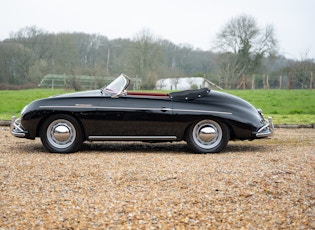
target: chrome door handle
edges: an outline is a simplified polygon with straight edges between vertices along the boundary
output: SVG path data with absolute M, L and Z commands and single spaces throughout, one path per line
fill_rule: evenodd
M 161 110 L 162 112 L 166 112 L 171 111 L 171 108 L 162 107 Z

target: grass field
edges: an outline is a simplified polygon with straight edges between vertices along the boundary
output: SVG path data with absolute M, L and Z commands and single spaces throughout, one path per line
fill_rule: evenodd
M 315 124 L 315 90 L 228 90 L 226 92 L 240 97 L 250 102 L 257 108 L 261 108 L 264 114 L 273 117 L 275 124 Z M 31 89 L 27 90 L 18 90 L 14 91 L 4 90 L 0 90 L 0 120 L 9 120 L 13 115 L 18 116 L 22 108 L 30 102 L 36 99 L 44 98 L 52 95 L 71 92 L 60 89 L 50 90 L 52 89 Z
M 229 90 L 228 93 L 238 96 L 248 101 L 253 104 L 257 108 L 261 108 L 264 114 L 273 117 L 275 124 L 315 124 L 315 90 Z
M 6 120 L 11 119 L 12 116 L 19 116 L 20 112 L 23 108 L 26 105 L 32 101 L 40 98 L 44 98 L 53 95 L 65 93 L 70 92 L 62 89 L 53 89 L 55 90 L 47 89 L 29 89 L 27 90 L 0 90 L 0 120 Z

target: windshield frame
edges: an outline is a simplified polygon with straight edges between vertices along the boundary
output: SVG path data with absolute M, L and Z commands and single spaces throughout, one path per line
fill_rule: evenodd
M 123 74 L 121 74 L 113 81 L 108 85 L 105 88 L 106 93 L 110 95 L 113 99 L 114 98 L 118 97 L 124 94 L 126 94 L 126 90 L 130 84 L 130 79 L 127 75 Z

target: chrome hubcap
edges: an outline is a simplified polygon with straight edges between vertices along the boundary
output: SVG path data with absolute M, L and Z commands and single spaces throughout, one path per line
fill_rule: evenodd
M 200 129 L 198 133 L 198 138 L 203 142 L 210 142 L 216 138 L 217 134 L 216 135 L 216 130 L 212 127 L 204 127 Z
M 195 143 L 200 147 L 206 149 L 214 148 L 215 147 L 219 144 L 222 139 L 222 130 L 220 126 L 217 122 L 210 120 L 203 120 L 196 124 L 193 130 L 193 138 Z
M 71 122 L 68 121 L 63 119 L 53 121 L 48 127 L 47 130 L 47 138 L 49 142 L 53 147 L 58 148 L 66 148 L 73 144 L 74 140 L 75 142 L 76 133 L 75 129 Z
M 69 140 L 70 136 L 70 131 L 69 127 L 63 124 L 58 124 L 58 126 L 53 128 L 52 133 L 53 136 L 55 140 L 57 140 L 59 142 L 67 142 L 65 141 Z

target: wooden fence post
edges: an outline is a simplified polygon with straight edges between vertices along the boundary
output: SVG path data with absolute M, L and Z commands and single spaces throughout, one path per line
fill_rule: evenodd
M 252 84 L 251 89 L 255 89 L 255 73 L 252 78 Z
M 267 89 L 269 89 L 269 76 L 270 75 L 266 74 L 267 75 L 263 74 L 263 79 L 264 87 L 265 91 Z

